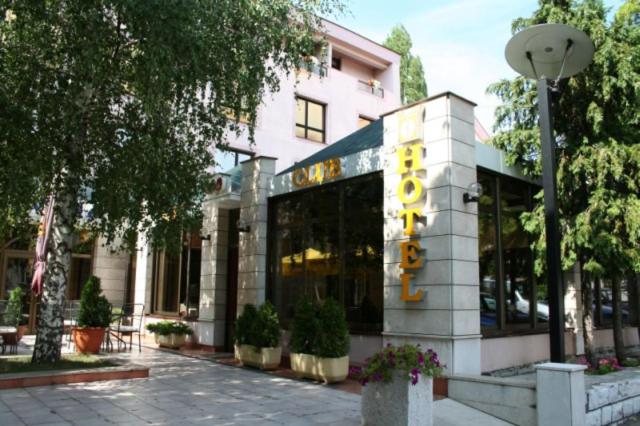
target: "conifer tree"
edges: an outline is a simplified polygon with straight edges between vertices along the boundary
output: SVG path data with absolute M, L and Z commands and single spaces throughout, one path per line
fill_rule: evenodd
M 401 54 L 400 74 L 401 82 L 401 100 L 403 104 L 408 104 L 427 97 L 427 86 L 424 74 L 423 66 L 420 58 L 411 54 L 412 43 L 410 35 L 402 25 L 396 25 L 392 30 L 390 35 L 386 39 L 383 44 L 387 47 Z

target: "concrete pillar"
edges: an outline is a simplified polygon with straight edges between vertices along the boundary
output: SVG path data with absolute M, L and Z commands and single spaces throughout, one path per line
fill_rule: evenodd
M 203 205 L 204 213 L 202 235 L 210 235 L 210 240 L 202 240 L 199 315 L 195 330 L 199 344 L 211 346 L 223 346 L 225 341 L 227 286 L 228 237 L 229 223 L 229 210 L 220 209 L 215 201 L 207 200 Z
M 583 308 L 582 304 L 581 283 L 581 277 L 579 265 L 575 264 L 571 270 L 564 272 L 565 294 L 565 311 L 566 327 L 573 330 L 571 335 L 575 349 L 575 354 L 580 355 L 584 354 L 584 345 L 582 317 Z
M 266 297 L 266 260 L 267 238 L 267 201 L 272 178 L 275 174 L 275 167 L 276 159 L 269 157 L 257 157 L 242 163 L 242 172 L 240 224 L 248 228 L 246 232 L 239 232 L 239 252 L 237 310 L 238 314 L 242 313 L 244 305 L 248 303 L 258 305 L 264 302 Z
M 463 203 L 463 196 L 469 185 L 477 180 L 476 173 L 473 104 L 454 95 L 448 94 L 385 117 L 384 149 L 384 235 L 385 239 L 384 262 L 384 341 L 400 344 L 405 342 L 420 343 L 423 348 L 433 348 L 447 366 L 447 374 L 462 373 L 479 374 L 481 348 L 479 294 L 477 203 Z M 422 160 L 425 169 L 400 173 L 399 151 L 416 143 L 424 149 Z M 413 176 L 422 183 L 424 198 L 409 204 L 403 203 L 399 196 L 399 185 L 406 176 Z M 422 266 L 414 269 L 402 268 L 402 244 L 417 240 L 422 250 Z M 401 213 L 408 208 L 417 208 L 423 217 L 414 226 L 416 235 L 408 236 Z M 423 290 L 422 299 L 414 301 L 405 301 L 402 296 L 403 288 L 402 273 L 411 273 L 409 292 L 412 296 Z
M 585 424 L 585 413 L 586 401 L 584 381 L 584 371 L 587 366 L 574 364 L 546 363 L 536 366 L 537 411 L 538 425 L 543 426 L 581 426 Z
M 134 287 L 134 304 L 144 304 L 145 308 L 145 313 L 151 312 L 151 294 L 149 286 L 147 285 L 148 279 L 147 279 L 151 272 L 151 266 L 152 262 L 149 244 L 145 236 L 141 233 L 139 233 L 136 248 L 136 266 Z

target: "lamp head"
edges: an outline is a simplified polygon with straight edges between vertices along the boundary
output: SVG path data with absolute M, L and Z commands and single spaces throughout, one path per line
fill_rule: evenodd
M 506 60 L 514 70 L 525 77 L 532 79 L 546 79 L 555 80 L 570 77 L 582 71 L 591 63 L 595 49 L 591 39 L 583 32 L 570 26 L 562 24 L 541 24 L 528 27 L 514 35 L 507 44 L 505 51 Z

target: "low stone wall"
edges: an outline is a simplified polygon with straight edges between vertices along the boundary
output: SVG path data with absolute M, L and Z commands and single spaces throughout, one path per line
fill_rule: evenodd
M 598 383 L 594 383 L 597 379 L 594 377 L 586 377 L 587 384 L 587 403 L 586 424 L 589 426 L 595 426 L 614 425 L 622 423 L 624 419 L 640 412 L 640 370 L 625 369 L 623 372 L 610 374 L 610 377 L 602 378 L 603 382 Z M 639 373 L 637 377 L 629 377 L 629 371 L 636 371 Z

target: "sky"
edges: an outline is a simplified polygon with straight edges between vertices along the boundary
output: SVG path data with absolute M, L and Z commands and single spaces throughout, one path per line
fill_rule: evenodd
M 350 11 L 334 21 L 381 44 L 395 24 L 403 24 L 413 40 L 413 53 L 419 55 L 424 66 L 429 95 L 451 91 L 477 103 L 476 116 L 490 133 L 494 124 L 493 113 L 500 100 L 485 93 L 487 86 L 503 78 L 512 78 L 517 75 L 504 60 L 504 48 L 511 36 L 511 22 L 518 17 L 529 17 L 538 6 L 537 0 L 345 0 Z M 625 0 L 605 0 L 605 4 L 615 11 Z

